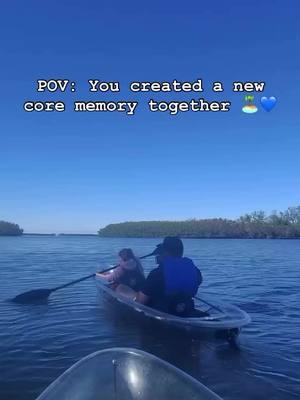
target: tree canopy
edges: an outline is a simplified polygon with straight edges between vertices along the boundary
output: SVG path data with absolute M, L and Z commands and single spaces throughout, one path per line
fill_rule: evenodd
M 23 230 L 16 224 L 4 221 L 0 221 L 0 236 L 16 236 L 21 235 L 23 234 Z
M 245 215 L 235 220 L 222 218 L 202 219 L 193 219 L 182 221 L 146 221 L 117 223 L 108 225 L 97 232 L 101 237 L 150 237 L 177 236 L 185 238 L 284 238 L 300 238 L 300 206 L 288 208 L 285 212 L 273 211 L 269 216 L 263 211 L 256 211 Z

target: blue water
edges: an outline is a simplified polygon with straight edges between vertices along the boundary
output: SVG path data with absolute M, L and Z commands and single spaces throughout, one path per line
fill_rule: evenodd
M 242 352 L 233 351 L 225 342 L 207 338 L 196 341 L 161 335 L 109 314 L 97 292 L 92 279 L 57 292 L 50 297 L 48 304 L 34 305 L 19 305 L 5 301 L 24 291 L 35 288 L 54 287 L 106 267 L 115 262 L 117 251 L 123 247 L 132 247 L 139 256 L 151 252 L 158 241 L 151 239 L 106 239 L 95 237 L 24 237 L 0 238 L 0 400 L 31 400 L 68 367 L 89 353 L 109 347 L 120 346 L 141 348 L 173 363 L 194 376 L 225 399 L 237 400 L 264 399 L 281 400 L 300 399 L 300 241 L 284 240 L 185 240 L 186 254 L 194 259 L 201 268 L 204 276 L 204 281 L 201 291 L 209 294 L 208 299 L 218 298 L 238 305 L 251 315 L 253 322 L 241 332 Z M 153 265 L 149 258 L 143 265 L 148 272 Z

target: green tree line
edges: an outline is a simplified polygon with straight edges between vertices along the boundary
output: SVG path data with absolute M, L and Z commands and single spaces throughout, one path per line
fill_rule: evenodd
M 290 207 L 285 211 L 281 212 L 275 211 L 268 215 L 263 211 L 256 211 L 245 215 L 235 220 L 222 218 L 202 219 L 193 219 L 182 221 L 146 221 L 117 223 L 108 225 L 97 232 L 101 237 L 150 237 L 177 236 L 184 238 L 280 238 L 284 239 L 291 238 L 300 238 L 300 206 L 296 207 Z
M 0 236 L 16 236 L 21 235 L 23 234 L 23 230 L 16 224 L 4 221 L 0 221 Z

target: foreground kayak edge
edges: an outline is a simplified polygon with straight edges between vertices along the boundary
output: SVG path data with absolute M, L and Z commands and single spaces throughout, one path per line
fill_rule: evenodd
M 184 372 L 159 358 L 143 351 L 129 348 L 114 348 L 98 351 L 85 357 L 73 365 L 54 381 L 36 400 L 68 400 L 72 399 L 81 400 L 133 400 L 137 399 L 144 400 L 162 400 L 170 398 L 174 400 L 221 400 L 221 398 L 201 383 Z

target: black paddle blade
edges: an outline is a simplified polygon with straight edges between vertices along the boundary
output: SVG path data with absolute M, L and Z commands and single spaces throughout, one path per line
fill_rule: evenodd
M 33 303 L 33 302 L 46 300 L 48 298 L 52 291 L 52 289 L 36 289 L 38 290 L 33 290 L 20 294 L 13 298 L 12 301 L 16 303 Z

